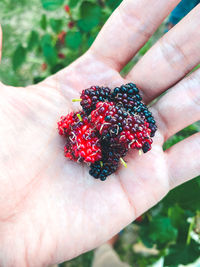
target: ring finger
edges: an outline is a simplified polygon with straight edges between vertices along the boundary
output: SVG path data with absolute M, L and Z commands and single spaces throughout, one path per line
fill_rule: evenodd
M 199 120 L 200 120 L 200 69 L 184 79 L 175 86 L 173 87 L 152 106 L 152 111 L 157 121 L 158 127 L 161 132 L 166 140 L 171 136 L 187 126 Z

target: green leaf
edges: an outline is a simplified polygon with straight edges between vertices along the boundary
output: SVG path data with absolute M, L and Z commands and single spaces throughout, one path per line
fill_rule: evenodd
M 175 135 L 170 138 L 164 143 L 163 148 L 165 150 L 169 148 L 175 144 L 181 141 L 187 137 L 191 136 L 193 134 L 197 133 L 199 130 L 198 126 L 195 124 L 193 124 L 185 128 Z
M 50 70 L 51 74 L 53 74 L 57 72 L 65 67 L 66 66 L 62 64 L 61 63 L 54 65 Z
M 195 179 L 197 179 L 197 183 L 200 189 L 200 176 Z
M 192 71 L 193 72 L 200 68 L 200 64 L 196 66 Z
M 122 1 L 123 0 L 107 0 L 106 3 L 112 10 L 116 9 Z
M 36 84 L 44 80 L 46 77 L 38 76 L 37 76 L 33 78 L 33 83 Z
M 43 8 L 49 11 L 52 11 L 57 9 L 63 5 L 64 1 L 65 0 L 41 0 L 41 1 Z
M 79 45 L 80 46 L 82 39 L 81 33 L 79 32 L 75 32 L 69 31 L 66 36 L 65 39 L 67 47 L 71 49 L 78 49 Z
M 33 30 L 30 34 L 28 40 L 28 45 L 27 49 L 30 50 L 32 50 L 39 42 L 39 36 L 38 32 L 37 32 Z
M 179 134 L 183 135 L 185 137 L 189 137 L 189 136 L 198 132 L 199 132 L 199 129 L 197 125 L 195 124 L 193 124 L 189 126 L 180 131 Z
M 199 210 L 200 208 L 200 198 L 199 177 L 197 177 L 197 178 L 187 182 L 172 190 L 170 192 L 165 198 L 163 202 L 168 207 L 175 204 L 176 203 L 183 209 L 185 210 L 189 210 L 192 214 L 193 211 L 195 214 L 196 210 Z
M 91 36 L 89 37 L 87 43 L 88 41 L 88 47 L 90 47 L 93 43 L 95 39 L 95 37 Z
M 159 247 L 163 247 L 169 243 L 170 241 L 170 243 L 176 240 L 177 234 L 178 233 L 176 228 L 174 228 L 169 218 L 167 217 L 163 217 L 159 216 L 154 218 L 153 219 L 153 220 L 143 227 L 141 229 L 140 235 L 144 244 L 148 246 L 152 246 L 155 244 Z
M 69 0 L 69 4 L 70 8 L 73 8 L 78 4 L 79 0 Z
M 41 42 L 41 44 L 42 46 L 47 43 L 48 45 L 49 43 L 52 44 L 52 38 L 50 34 L 46 34 L 42 37 Z
M 87 1 L 84 1 L 81 6 L 80 9 L 80 15 L 81 19 L 78 21 L 78 25 L 82 31 L 88 32 L 92 30 L 92 28 L 98 25 L 100 21 L 101 15 L 101 8 L 95 4 L 92 3 Z
M 41 43 L 43 54 L 45 58 L 47 63 L 51 65 L 55 65 L 57 61 L 57 53 L 55 48 L 52 44 L 52 40 L 50 35 L 49 34 L 45 34 L 47 35 L 44 35 L 41 41 Z
M 163 150 L 167 150 L 168 149 L 172 146 L 181 141 L 184 140 L 184 136 L 180 135 L 175 135 L 173 136 L 166 141 L 163 146 Z
M 40 21 L 40 25 L 43 30 L 46 30 L 47 26 L 47 19 L 45 14 L 43 14 Z
M 149 39 L 147 43 L 139 50 L 139 54 L 142 56 L 151 48 L 152 44 L 152 39 Z
M 61 31 L 63 22 L 61 19 L 55 19 L 51 18 L 50 21 L 50 25 L 53 30 L 55 33 L 59 33 Z
M 170 247 L 169 251 L 169 255 L 165 257 L 164 267 L 165 266 L 178 265 L 183 264 L 185 265 L 193 262 L 199 257 L 200 253 L 200 245 L 196 243 L 196 242 L 192 240 L 189 246 L 184 245 L 186 244 L 181 244 L 179 243 Z
M 13 69 L 16 70 L 24 63 L 26 56 L 26 50 L 23 46 L 19 45 L 14 52 L 12 59 Z
M 184 210 L 177 204 L 173 205 L 175 206 L 171 206 L 168 210 L 168 217 L 169 217 L 171 221 L 173 226 L 177 228 L 178 232 L 178 236 L 176 241 L 182 243 L 186 243 L 188 232 L 189 224 L 187 220 L 190 216 L 191 214 L 189 211 L 185 210 Z
M 168 216 L 170 219 L 173 226 L 177 228 L 181 226 L 179 225 L 184 221 L 186 221 L 184 210 L 178 205 L 176 203 L 176 205 L 169 208 L 168 211 Z

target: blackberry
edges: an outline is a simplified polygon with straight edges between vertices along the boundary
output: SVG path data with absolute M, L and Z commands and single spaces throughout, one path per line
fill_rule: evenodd
M 88 116 L 91 112 L 91 111 L 95 109 L 98 102 L 110 101 L 111 95 L 111 90 L 107 87 L 92 86 L 91 88 L 83 90 L 81 96 L 81 101 L 80 103 L 83 109 L 86 113 Z
M 139 93 L 139 91 L 135 84 L 131 83 L 124 85 L 120 87 L 116 87 L 113 92 L 112 95 L 112 101 L 116 103 L 116 105 L 120 106 L 126 109 L 126 111 L 133 115 L 133 116 L 138 114 L 142 117 L 143 116 L 149 124 L 149 128 L 151 129 L 151 133 L 150 136 L 152 137 L 154 136 L 157 129 L 157 126 L 155 125 L 155 121 L 151 113 L 148 109 L 146 105 L 142 102 L 142 98 Z
M 98 179 L 98 178 L 103 181 L 106 180 L 107 176 L 111 175 L 113 173 L 117 170 L 119 164 L 119 160 L 120 160 L 119 156 L 114 153 L 111 149 L 106 150 L 102 151 L 102 160 L 100 161 L 98 161 L 90 165 L 90 169 L 89 173 L 95 178 Z
M 93 177 L 97 179 L 98 178 L 102 180 L 103 181 L 107 179 L 105 178 L 115 172 L 118 168 L 120 160 L 120 158 L 124 157 L 127 153 L 128 149 L 125 148 L 118 143 L 113 143 L 109 141 L 111 140 L 105 139 L 101 139 L 101 143 L 102 157 L 101 161 L 95 162 L 96 163 L 90 165 L 90 172 L 89 172 Z
M 96 110 L 92 111 L 91 115 L 91 119 L 102 138 L 107 141 L 110 146 L 116 146 L 119 144 L 121 150 L 123 146 L 126 149 L 130 148 L 134 148 L 141 149 L 143 145 L 147 140 L 151 145 L 152 141 L 150 137 L 151 131 L 149 128 L 149 124 L 144 117 L 140 115 L 130 114 L 123 108 L 115 106 L 113 102 L 108 103 L 104 102 L 106 103 L 98 102 Z
M 59 133 L 66 136 L 66 144 L 64 148 L 64 153 L 66 157 L 72 160 L 81 162 L 92 163 L 101 159 L 101 147 L 99 138 L 96 130 L 84 112 L 77 112 L 75 113 L 71 113 L 65 117 L 61 117 L 59 124 L 58 122 L 59 128 Z
M 137 104 L 136 103 L 136 102 L 142 100 L 141 95 L 140 97 L 139 91 L 135 84 L 131 83 L 127 83 L 129 84 L 123 85 L 120 87 L 116 87 L 113 92 L 111 97 L 113 102 L 117 103 L 116 104 L 116 105 L 124 107 L 127 111 Z
M 96 109 L 91 113 L 91 120 L 94 124 L 99 133 L 102 137 L 106 137 L 108 138 L 113 136 L 117 136 L 123 129 L 122 125 L 124 118 L 128 117 L 128 113 L 123 109 L 117 106 L 112 102 L 100 102 L 96 105 Z
M 119 93 L 124 94 L 126 93 L 128 96 L 133 96 L 139 93 L 139 91 L 135 84 L 131 83 L 127 83 L 129 84 L 123 85 L 120 87 L 116 87 L 113 91 L 112 95 L 112 99 L 115 99 Z
M 103 158 L 107 157 L 112 156 L 111 152 L 119 159 L 123 157 L 127 154 L 128 150 L 128 149 L 123 146 L 118 140 L 117 137 L 112 137 L 110 138 L 102 138 L 100 142 L 101 142 L 102 158 Z
M 103 181 L 105 181 L 107 177 L 114 173 L 117 169 L 119 164 L 119 160 L 116 158 L 115 160 L 114 158 L 112 162 L 106 161 L 100 161 L 96 162 L 93 164 L 91 164 L 89 174 L 95 178 L 98 179 L 98 178 Z
M 119 143 L 125 147 L 127 149 L 131 148 L 133 149 L 135 148 L 140 150 L 147 141 L 151 148 L 152 140 L 150 137 L 151 130 L 149 129 L 149 125 L 144 118 L 138 115 L 139 116 L 128 116 L 125 122 L 126 123 L 123 128 L 123 131 L 120 133 L 119 138 Z
M 80 120 L 77 115 L 79 115 L 84 123 L 87 123 L 88 121 L 88 119 L 85 113 L 83 112 L 79 112 L 73 113 L 75 112 L 71 112 L 66 116 L 62 116 L 58 122 L 57 124 L 58 126 L 58 130 L 60 135 L 63 135 L 68 136 L 71 131 L 71 126 L 76 124 L 80 122 Z

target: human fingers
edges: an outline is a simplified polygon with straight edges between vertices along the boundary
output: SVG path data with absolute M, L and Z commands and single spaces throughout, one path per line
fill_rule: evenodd
M 155 44 L 135 66 L 129 73 L 126 78 L 135 82 L 143 91 L 145 102 L 149 102 L 181 79 L 195 67 L 200 61 L 200 30 L 199 32 L 200 24 L 199 14 L 200 10 L 200 4 L 176 26 L 171 30 Z
M 145 43 L 151 36 L 164 19 L 173 9 L 181 0 L 170 0 L 172 1 L 164 0 L 124 0 L 120 6 L 116 10 L 104 26 L 90 50 L 90 52 L 94 53 L 98 58 L 107 62 L 111 66 L 115 69 L 121 70 Z
M 152 111 L 157 120 L 159 130 L 160 130 L 163 135 L 165 140 L 187 126 L 199 120 L 200 120 L 200 69 L 184 79 L 172 88 L 153 105 Z
M 199 158 L 200 152 L 200 133 L 197 133 L 173 146 L 165 152 L 167 156 L 168 167 L 169 173 L 169 182 L 171 189 L 185 182 L 190 179 L 194 178 L 200 174 L 200 162 Z

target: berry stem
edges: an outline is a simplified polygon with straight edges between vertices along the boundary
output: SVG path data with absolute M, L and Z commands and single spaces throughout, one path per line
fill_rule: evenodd
M 100 163 L 101 169 L 103 166 L 103 162 L 101 160 Z
M 82 101 L 81 97 L 80 99 L 72 99 L 72 102 L 81 102 Z
M 189 228 L 188 232 L 187 237 L 186 245 L 190 245 L 191 239 L 191 233 L 193 229 L 195 222 L 195 218 L 192 218 L 190 222 Z
M 138 152 L 140 157 L 142 154 L 142 150 L 140 149 Z
M 122 159 L 124 158 L 120 158 L 120 160 L 122 164 L 126 169 L 127 167 L 127 163 Z
M 81 121 L 82 121 L 82 118 L 80 114 L 77 114 L 78 119 Z

